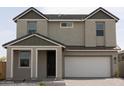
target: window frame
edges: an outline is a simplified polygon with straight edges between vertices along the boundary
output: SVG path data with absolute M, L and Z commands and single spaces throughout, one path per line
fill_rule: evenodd
M 30 68 L 31 66 L 30 67 L 31 63 L 31 52 L 27 50 L 23 51 L 24 50 L 20 51 L 19 50 L 19 54 L 18 61 L 19 59 L 18 63 L 19 61 L 18 66 L 20 68 Z M 21 52 L 28 52 L 29 54 L 29 66 L 21 66 L 21 55 L 20 57 Z
M 36 33 L 37 31 L 37 21 L 27 21 L 27 33 L 30 34 Z M 36 28 L 35 26 L 36 30 L 34 32 L 30 32 L 29 25 L 30 22 L 34 22 L 36 26 Z
M 101 37 L 105 36 L 105 22 L 101 21 L 97 22 L 96 23 L 96 36 L 103 36 Z M 97 29 L 97 24 L 104 24 L 104 25 L 103 29 Z M 103 35 L 98 35 L 98 31 L 103 31 L 102 34 Z
M 73 28 L 74 27 L 74 23 L 70 21 L 63 21 L 65 22 L 60 22 L 60 28 Z M 72 26 L 63 27 L 62 24 L 63 23 L 72 23 Z

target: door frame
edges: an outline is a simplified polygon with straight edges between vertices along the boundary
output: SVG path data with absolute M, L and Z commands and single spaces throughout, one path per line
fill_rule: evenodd
M 36 48 L 36 77 L 38 77 L 38 51 L 41 50 L 41 51 L 44 50 L 48 51 L 49 50 L 55 50 L 56 56 L 56 57 L 55 60 L 56 58 L 55 63 L 56 61 L 55 68 L 56 71 L 55 76 L 56 79 L 57 75 L 57 59 L 58 61 L 57 54 L 57 47 L 50 47 L 52 48 L 48 47 L 50 48 Z M 46 75 L 47 77 L 47 72 Z M 47 62 L 47 61 L 46 60 L 46 62 Z M 46 67 L 46 69 L 47 69 L 47 68 Z

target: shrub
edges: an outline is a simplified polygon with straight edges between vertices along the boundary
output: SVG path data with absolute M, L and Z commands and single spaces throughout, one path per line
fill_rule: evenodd
M 6 57 L 4 56 L 2 57 L 0 57 L 0 62 L 6 62 Z
M 45 86 L 45 85 L 42 81 L 38 84 L 41 86 Z

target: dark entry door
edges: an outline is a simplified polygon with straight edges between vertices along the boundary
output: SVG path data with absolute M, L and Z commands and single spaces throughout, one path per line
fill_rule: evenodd
M 55 76 L 56 70 L 56 52 L 54 51 L 47 51 L 47 76 Z

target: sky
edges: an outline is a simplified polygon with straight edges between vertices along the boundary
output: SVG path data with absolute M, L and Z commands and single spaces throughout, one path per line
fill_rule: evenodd
M 51 14 L 88 14 L 95 10 L 96 8 L 101 7 L 105 8 L 107 10 L 115 15 L 120 19 L 118 23 L 117 21 L 116 28 L 117 44 L 122 48 L 120 49 L 124 49 L 124 30 L 123 26 L 124 24 L 124 5 L 123 0 L 88 0 L 9 0 L 11 1 L 6 0 L 2 0 L 0 4 L 0 39 L 0 57 L 2 56 L 6 56 L 6 48 L 5 50 L 2 46 L 3 44 L 12 40 L 16 39 L 16 24 L 12 19 L 19 14 L 24 11 L 28 8 L 30 7 L 34 7 L 44 13 Z

